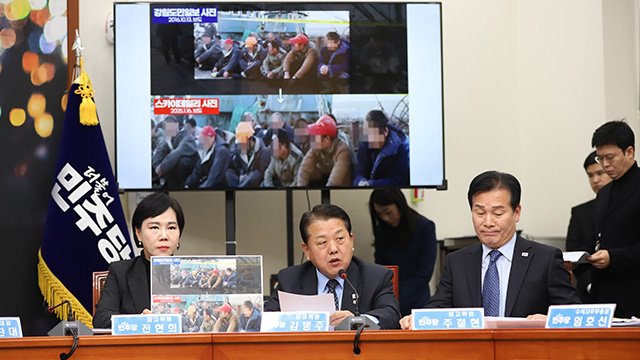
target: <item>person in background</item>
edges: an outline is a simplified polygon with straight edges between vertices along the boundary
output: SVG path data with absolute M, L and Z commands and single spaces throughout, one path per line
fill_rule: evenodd
M 224 290 L 225 288 L 225 292 L 234 292 L 237 287 L 238 276 L 236 272 L 232 269 L 231 268 L 227 268 L 224 272 L 222 285 Z
M 291 142 L 289 136 L 285 130 L 281 128 L 274 132 L 272 146 L 273 156 L 266 171 L 263 185 L 266 187 L 287 187 L 294 186 L 300 165 L 304 156 L 300 150 Z
M 192 173 L 186 180 L 185 188 L 222 188 L 226 187 L 226 172 L 231 162 L 231 154 L 225 141 L 217 135 L 215 130 L 208 125 L 203 127 L 198 140 L 199 144 L 202 146 L 199 152 L 199 160 L 196 164 Z
M 348 82 L 350 77 L 349 73 L 350 69 L 350 47 L 349 42 L 345 39 L 340 37 L 338 33 L 331 31 L 326 34 L 325 38 L 326 42 L 326 46 L 321 49 L 319 63 L 317 69 L 317 75 L 323 85 L 323 93 L 331 93 L 335 92 L 344 93 L 348 93 Z
M 143 248 L 140 255 L 132 259 L 110 263 L 108 275 L 101 293 L 100 299 L 96 306 L 96 312 L 93 318 L 93 327 L 98 328 L 109 328 L 111 324 L 111 316 L 119 314 L 150 314 L 150 256 L 172 256 L 179 247 L 180 237 L 185 225 L 183 212 L 179 203 L 174 199 L 163 193 L 155 193 L 147 196 L 137 206 L 132 218 L 131 224 L 136 245 Z
M 297 181 L 297 186 L 321 185 L 332 186 L 350 186 L 353 178 L 353 167 L 351 149 L 348 143 L 338 136 L 336 121 L 327 115 L 323 115 L 316 123 L 308 126 L 309 133 L 311 137 L 312 148 L 305 156 L 299 169 Z
M 597 236 L 593 254 L 588 259 L 594 268 L 592 275 L 591 300 L 596 303 L 616 303 L 615 316 L 625 318 L 640 317 L 640 171 L 635 160 L 635 136 L 629 125 L 622 121 L 610 121 L 598 128 L 594 133 L 592 139 L 592 146 L 596 148 L 597 154 L 596 158 L 612 181 L 601 189 L 597 194 L 595 208 L 595 232 Z
M 283 50 L 282 52 L 280 46 L 275 40 L 271 40 L 267 42 L 267 55 L 263 61 L 260 69 L 262 74 L 264 78 L 269 79 L 281 79 L 284 75 L 283 65 L 286 54 Z
M 308 124 L 304 118 L 300 118 L 295 121 L 294 126 L 294 143 L 297 148 L 305 155 L 309 151 L 311 146 L 309 133 L 308 128 Z
M 409 186 L 409 145 L 408 138 L 401 130 L 391 123 L 383 112 L 379 110 L 372 110 L 367 114 L 363 123 L 363 129 L 365 140 L 360 142 L 357 154 L 357 161 L 355 171 L 354 186 Z
M 230 78 L 234 75 L 239 75 L 240 69 L 239 63 L 243 52 L 235 45 L 234 39 L 227 38 L 223 43 L 223 50 L 222 55 L 212 70 L 211 75 L 213 77 L 219 77 Z
M 214 327 L 214 332 L 218 333 L 223 332 L 236 332 L 238 328 L 238 317 L 232 313 L 232 309 L 228 302 L 219 307 L 219 316 Z
M 242 55 L 239 62 L 241 72 L 240 74 L 243 78 L 252 79 L 256 78 L 260 76 L 260 68 L 264 59 L 266 56 L 266 51 L 260 48 L 258 44 L 258 40 L 252 36 L 248 36 L 245 42 L 245 47 L 242 51 Z
M 239 332 L 259 332 L 261 325 L 261 311 L 254 307 L 254 306 L 250 300 L 246 300 L 243 304 L 242 309 L 242 313 L 239 318 Z
M 284 62 L 284 79 L 303 79 L 316 78 L 316 70 L 319 59 L 319 54 L 317 49 L 309 43 L 307 36 L 303 34 L 299 34 L 290 40 L 290 43 L 293 44 L 293 49 L 286 55 Z
M 231 164 L 226 174 L 227 183 L 230 187 L 251 188 L 255 188 L 259 187 L 264 178 L 264 174 L 269 164 L 271 157 L 262 140 L 254 135 L 255 132 L 250 122 L 246 121 L 241 121 L 236 128 L 236 139 L 235 148 L 232 152 L 232 157 Z
M 198 314 L 196 305 L 190 305 L 187 311 L 187 316 L 183 320 L 183 326 L 182 333 L 192 333 L 199 332 L 202 325 L 203 320 Z
M 567 234 L 566 245 L 566 251 L 581 251 L 592 252 L 596 241 L 595 224 L 595 199 L 572 208 L 570 221 Z M 596 160 L 596 151 L 593 151 L 585 160 L 583 166 L 586 172 L 591 187 L 595 194 L 605 185 L 609 183 L 611 179 L 605 172 L 602 167 Z M 590 303 L 590 294 L 587 287 L 590 286 L 592 265 L 588 264 L 579 264 L 573 271 L 576 281 L 576 287 L 583 303 Z
M 264 134 L 263 139 L 265 146 L 269 147 L 273 139 L 273 134 L 274 136 L 278 129 L 284 129 L 291 140 L 294 136 L 294 129 L 290 125 L 286 123 L 285 119 L 282 113 L 278 112 L 274 112 L 269 118 L 269 126 Z
M 165 135 L 164 141 L 160 141 L 154 150 L 152 158 L 152 162 L 154 170 L 158 177 L 164 180 L 164 186 L 171 189 L 183 188 L 186 179 L 193 170 L 198 159 L 196 139 L 185 129 L 180 130 L 180 125 L 178 119 L 173 116 L 168 116 L 164 121 Z
M 401 190 L 396 189 L 376 189 L 371 194 L 369 202 L 369 210 L 373 228 L 375 253 L 374 258 L 376 263 L 383 265 L 397 265 L 399 269 L 399 293 L 400 311 L 403 316 L 411 314 L 412 309 L 423 308 L 428 302 L 430 298 L 429 282 L 432 276 L 435 264 L 437 252 L 437 243 L 434 222 L 424 217 L 409 207 Z
M 205 27 L 204 32 L 201 37 L 201 44 L 199 44 L 194 52 L 194 57 L 197 67 L 202 70 L 211 70 L 222 55 L 222 48 L 220 44 L 220 36 L 216 34 L 216 30 L 214 24 L 210 24 Z
M 199 330 L 199 332 L 214 332 L 214 328 L 216 321 L 216 320 L 213 316 L 211 309 L 208 308 L 203 311 L 203 318 L 201 326 Z
M 475 231 L 480 242 L 451 253 L 447 256 L 436 292 L 427 305 L 426 308 L 453 308 L 484 307 L 484 316 L 499 317 L 528 317 L 533 319 L 544 318 L 550 305 L 580 304 L 580 299 L 576 290 L 570 281 L 570 275 L 563 265 L 562 252 L 557 248 L 527 240 L 516 234 L 516 225 L 519 220 L 521 211 L 521 187 L 519 181 L 512 175 L 495 171 L 487 171 L 478 175 L 471 181 L 467 195 Z M 411 329 L 412 316 L 405 316 L 400 322 L 402 329 Z

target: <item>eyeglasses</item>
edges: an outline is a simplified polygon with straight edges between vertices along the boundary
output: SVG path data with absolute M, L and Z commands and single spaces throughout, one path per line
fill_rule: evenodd
M 604 161 L 611 162 L 615 157 L 624 152 L 624 150 L 621 150 L 621 151 L 615 154 L 601 155 L 603 156 L 597 155 L 595 158 L 596 162 L 600 164 L 602 164 Z

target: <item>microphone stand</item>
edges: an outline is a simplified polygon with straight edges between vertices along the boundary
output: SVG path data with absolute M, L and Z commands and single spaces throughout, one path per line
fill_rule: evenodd
M 354 343 L 353 353 L 358 356 L 361 352 L 359 345 L 359 339 L 362 332 L 365 328 L 370 328 L 375 330 L 379 329 L 379 326 L 371 321 L 369 318 L 360 315 L 359 308 L 359 295 L 354 285 L 350 282 L 344 269 L 340 269 L 339 272 L 339 276 L 347 282 L 352 289 L 354 293 L 355 299 L 355 313 L 353 317 L 349 317 L 349 325 L 348 329 L 352 330 L 356 330 L 356 334 L 354 338 Z

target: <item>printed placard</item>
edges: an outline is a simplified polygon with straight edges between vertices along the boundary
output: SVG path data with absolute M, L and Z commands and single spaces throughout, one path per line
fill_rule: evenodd
M 261 331 L 264 332 L 299 332 L 322 331 L 329 331 L 329 312 L 264 312 L 262 316 Z
M 549 306 L 548 312 L 548 316 L 545 328 L 610 328 L 614 314 L 616 304 L 583 304 L 581 305 L 555 305 Z
M 20 317 L 0 317 L 0 338 L 12 338 L 23 337 L 21 326 Z
M 484 318 L 484 308 L 448 308 L 446 309 L 412 309 L 412 329 L 417 330 L 431 330 L 454 329 L 485 329 Z
M 147 315 L 112 315 L 112 334 L 115 335 L 170 334 L 178 334 L 182 332 L 182 316 L 179 314 L 169 314 L 165 315 L 153 314 Z
M 218 15 L 217 8 L 213 7 L 154 7 L 152 13 L 153 24 L 182 23 L 217 23 L 218 19 Z

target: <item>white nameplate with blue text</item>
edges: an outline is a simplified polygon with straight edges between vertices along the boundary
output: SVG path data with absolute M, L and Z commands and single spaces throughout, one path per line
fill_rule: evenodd
M 165 315 L 157 314 L 143 315 L 113 315 L 111 319 L 112 321 L 112 335 L 119 335 L 176 334 L 182 333 L 182 316 L 179 314 L 169 314 Z
M 20 317 L 0 317 L 0 338 L 12 338 L 23 337 L 21 326 Z
M 262 312 L 261 332 L 299 332 L 322 331 L 329 331 L 329 312 Z
M 616 304 L 585 304 L 581 305 L 555 305 L 549 306 L 547 322 L 544 328 L 610 328 L 616 306 Z
M 455 329 L 485 329 L 484 318 L 484 308 L 447 308 L 445 309 L 412 309 L 412 329 L 417 330 L 432 330 Z

